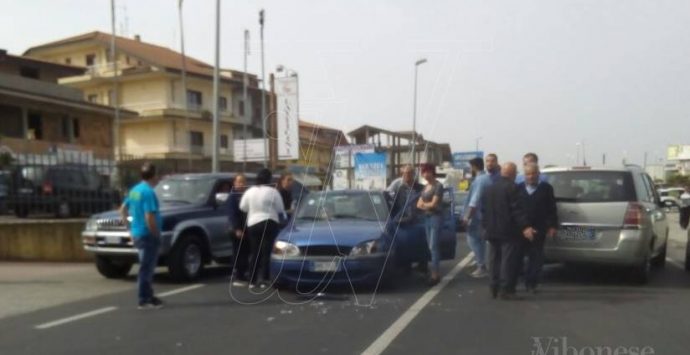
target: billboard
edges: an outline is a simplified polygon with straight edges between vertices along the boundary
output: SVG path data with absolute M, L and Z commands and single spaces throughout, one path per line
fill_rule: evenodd
M 276 79 L 277 115 L 277 133 L 278 155 L 278 160 L 292 160 L 299 159 L 299 124 L 298 83 L 296 75 L 288 77 Z
M 690 160 L 690 145 L 669 145 L 667 149 L 667 160 Z
M 264 139 L 260 138 L 256 139 L 251 139 L 241 140 L 237 139 L 233 140 L 233 155 L 234 161 L 239 162 L 244 162 L 242 161 L 250 162 L 263 161 L 266 155 L 265 152 L 265 148 Z
M 371 190 L 382 189 L 386 189 L 386 178 L 387 174 L 386 165 L 386 153 L 355 153 L 355 166 L 354 170 L 355 180 L 355 189 Z
M 468 172 L 470 169 L 469 161 L 475 158 L 484 158 L 484 151 L 470 151 L 468 152 L 455 152 L 452 154 L 453 160 L 452 164 L 454 169 L 460 169 Z
M 342 190 L 349 189 L 348 169 L 335 169 L 333 175 L 332 186 L 333 190 Z

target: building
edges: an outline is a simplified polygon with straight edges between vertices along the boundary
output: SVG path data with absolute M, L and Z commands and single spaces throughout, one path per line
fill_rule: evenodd
M 676 173 L 681 175 L 686 176 L 690 175 L 690 145 L 669 145 L 667 149 L 667 161 L 675 166 Z
M 181 167 L 187 166 L 188 170 L 209 170 L 212 153 L 213 66 L 187 56 L 185 62 L 187 77 L 186 93 L 182 80 L 183 57 L 180 53 L 164 47 L 142 41 L 140 35 L 133 38 L 115 37 L 116 55 L 115 64 L 111 60 L 110 49 L 111 35 L 99 31 L 84 34 L 29 48 L 24 55 L 37 59 L 86 68 L 83 72 L 59 79 L 59 84 L 82 90 L 85 99 L 89 102 L 114 106 L 115 95 L 113 89 L 117 80 L 117 97 L 119 107 L 137 112 L 140 116 L 121 120 L 120 131 L 120 147 L 123 157 L 139 157 L 151 160 L 157 159 Z M 248 101 L 243 101 L 243 87 L 244 73 L 232 70 L 221 69 L 219 104 L 220 115 L 219 159 L 223 169 L 232 169 L 232 139 L 244 137 L 243 130 L 246 124 L 248 138 L 261 136 L 260 92 L 256 75 L 248 75 Z
M 451 162 L 452 158 L 451 149 L 449 144 L 432 142 L 424 139 L 423 135 L 409 131 L 392 131 L 366 125 L 364 125 L 348 133 L 351 138 L 351 142 L 356 145 L 373 144 L 377 152 L 383 152 L 387 153 L 388 180 L 390 180 L 399 175 L 399 171 L 404 165 L 412 163 L 412 150 L 413 146 L 412 142 L 416 141 L 414 148 L 415 164 L 430 163 L 440 166 L 445 162 Z
M 5 50 L 0 50 L 0 152 L 11 154 L 16 160 L 48 157 L 52 163 L 68 160 L 77 160 L 91 163 L 93 159 L 112 160 L 114 151 L 112 141 L 113 108 L 97 103 L 86 101 L 80 89 L 58 85 L 60 78 L 84 75 L 86 69 L 74 66 L 8 54 Z M 136 113 L 128 110 L 122 110 L 122 117 L 128 120 L 136 119 Z

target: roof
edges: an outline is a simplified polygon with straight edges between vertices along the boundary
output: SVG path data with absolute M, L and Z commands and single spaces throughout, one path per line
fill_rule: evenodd
M 598 172 L 624 172 L 641 170 L 639 166 L 629 165 L 628 166 L 614 167 L 595 167 L 587 166 L 585 167 L 581 166 L 555 167 L 542 169 L 541 172 L 545 173 L 552 172 L 565 172 L 572 171 L 576 172 L 581 171 L 587 172 L 591 171 Z
M 406 131 L 393 131 L 368 125 L 364 125 L 348 133 L 348 136 L 355 137 L 364 134 L 367 130 L 370 135 L 384 134 L 405 139 L 411 140 L 413 136 L 413 131 L 410 130 Z M 423 135 L 417 132 L 416 137 L 418 141 L 424 141 Z
M 23 62 L 35 64 L 60 70 L 73 73 L 73 75 L 78 75 L 84 73 L 86 69 L 81 67 L 54 62 L 35 58 L 24 56 L 20 56 L 7 53 L 5 50 L 0 50 L 0 60 L 3 60 L 7 58 L 19 62 Z
M 115 43 L 117 50 L 136 57 L 153 65 L 160 66 L 173 71 L 182 71 L 182 54 L 169 48 L 124 37 L 119 36 L 115 36 Z M 112 35 L 98 31 L 91 32 L 36 46 L 30 48 L 25 51 L 24 55 L 31 55 L 40 50 L 71 44 L 88 41 L 92 41 L 109 47 L 111 41 Z M 206 76 L 213 76 L 213 66 L 202 61 L 186 55 L 186 69 L 188 73 Z M 227 69 L 221 69 L 226 72 L 239 73 L 241 72 Z M 223 79 L 231 79 L 226 76 Z M 233 78 L 235 81 L 240 79 Z

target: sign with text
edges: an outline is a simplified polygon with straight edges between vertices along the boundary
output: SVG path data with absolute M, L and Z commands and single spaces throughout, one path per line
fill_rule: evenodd
M 387 172 L 386 167 L 386 153 L 355 153 L 355 166 L 354 170 L 355 180 L 355 188 L 366 190 L 385 189 Z
M 466 172 L 470 170 L 470 166 L 469 161 L 475 158 L 484 158 L 484 151 L 471 151 L 469 152 L 456 152 L 452 154 L 453 160 L 452 164 L 453 168 L 458 169 L 464 170 Z
M 292 160 L 299 159 L 299 115 L 298 92 L 298 83 L 296 75 L 288 77 L 276 79 L 277 113 L 277 133 L 278 155 L 278 160 Z
M 263 161 L 266 156 L 266 152 L 265 148 L 264 139 L 260 138 L 256 139 L 249 139 L 245 140 L 235 139 L 233 142 L 233 155 L 234 161 L 239 162 L 244 162 L 242 161 L 250 162 Z

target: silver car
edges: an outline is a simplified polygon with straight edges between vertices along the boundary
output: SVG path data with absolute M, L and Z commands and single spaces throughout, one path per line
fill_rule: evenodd
M 640 167 L 627 167 L 619 169 L 563 168 L 546 169 L 542 171 L 553 186 L 558 203 L 559 229 L 555 238 L 546 242 L 545 246 L 546 260 L 553 262 L 560 262 L 586 264 L 604 264 L 631 267 L 636 280 L 643 283 L 648 281 L 651 266 L 664 266 L 666 259 L 666 249 L 669 230 L 664 209 L 651 178 Z

